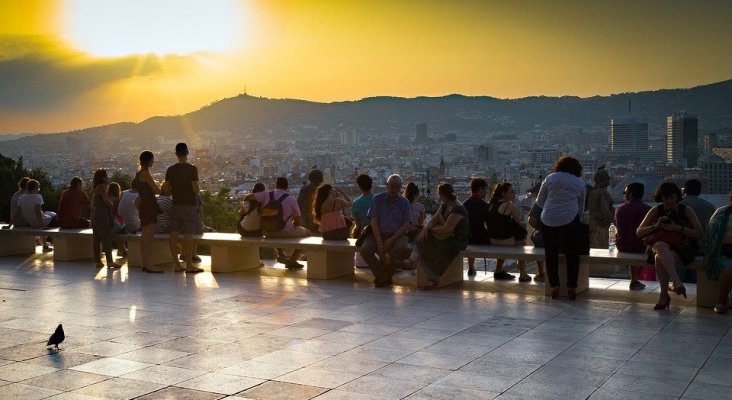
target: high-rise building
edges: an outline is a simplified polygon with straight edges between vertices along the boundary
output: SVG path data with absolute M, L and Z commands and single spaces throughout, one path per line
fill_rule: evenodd
M 423 144 L 427 143 L 428 139 L 428 128 L 426 123 L 418 123 L 416 126 L 416 134 L 415 143 L 419 144 Z
M 700 158 L 699 163 L 704 173 L 708 179 L 708 193 L 713 194 L 728 194 L 732 185 L 732 163 L 731 163 L 716 155 L 710 154 Z
M 625 118 L 615 118 L 610 120 L 610 150 L 612 153 L 625 155 L 642 154 L 648 152 L 648 123 L 637 118 L 629 117 Z
M 699 150 L 698 141 L 698 118 L 684 113 L 675 113 L 667 118 L 666 143 L 666 163 L 684 167 L 692 168 L 697 166 Z

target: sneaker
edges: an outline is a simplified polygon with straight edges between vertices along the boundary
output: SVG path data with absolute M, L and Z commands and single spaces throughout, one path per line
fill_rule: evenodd
M 477 273 L 475 268 L 473 267 L 469 267 L 468 274 L 469 277 L 473 277 L 476 276 Z
M 515 276 L 504 271 L 499 271 L 501 272 L 494 272 L 494 280 L 510 280 L 515 279 Z
M 528 274 L 524 276 L 520 276 L 518 280 L 520 282 L 530 282 L 532 280 L 531 276 L 529 276 Z
M 276 261 L 279 263 L 283 264 L 287 264 L 289 260 L 289 259 L 283 256 L 278 256 L 277 258 L 276 256 Z
M 185 272 L 188 273 L 200 273 L 205 271 L 202 268 L 198 267 L 191 267 L 193 268 L 189 268 L 185 269 Z
M 113 262 L 109 263 L 108 261 L 107 266 L 108 268 L 112 268 L 114 269 L 121 268 L 121 265 Z
M 289 260 L 285 262 L 285 264 L 286 268 L 290 270 L 297 270 L 305 268 L 303 267 L 305 266 L 301 264 L 296 261 L 292 260 Z
M 193 255 L 195 256 L 192 256 L 192 261 L 195 262 L 199 263 L 203 260 L 197 255 Z M 184 261 L 184 257 L 185 258 L 183 254 L 180 254 L 179 259 L 179 260 Z
M 722 304 L 718 304 L 714 306 L 714 311 L 719 314 L 724 314 L 728 312 L 728 308 L 726 305 Z
M 629 289 L 632 290 L 642 290 L 646 288 L 646 285 L 641 282 L 637 280 L 632 280 L 629 286 Z
M 177 264 L 174 269 L 174 272 L 185 272 L 186 270 L 184 266 L 180 264 Z
M 53 248 L 48 246 L 44 246 L 42 250 L 42 252 L 46 253 L 54 251 L 53 250 Z

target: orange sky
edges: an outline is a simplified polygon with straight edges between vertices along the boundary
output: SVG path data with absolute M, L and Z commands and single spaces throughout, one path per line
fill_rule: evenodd
M 213 0 L 209 2 L 161 0 L 110 2 L 94 0 L 0 0 L 0 133 L 57 132 L 122 121 L 140 121 L 150 116 L 184 113 L 245 91 L 257 96 L 325 101 L 353 100 L 371 96 L 436 96 L 454 93 L 512 98 L 534 95 L 571 95 L 588 96 L 665 88 L 690 87 L 732 78 L 732 23 L 732 2 L 724 0 L 680 1 L 497 1 L 381 0 L 359 1 Z

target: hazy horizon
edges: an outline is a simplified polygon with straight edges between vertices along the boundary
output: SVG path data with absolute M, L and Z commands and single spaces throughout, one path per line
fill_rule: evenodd
M 0 1 L 0 121 L 0 134 L 62 132 L 124 121 L 139 122 L 153 116 L 186 114 L 219 100 L 246 92 L 252 96 L 332 103 L 374 97 L 438 97 L 454 94 L 512 99 L 538 96 L 557 97 L 568 96 L 589 97 L 666 89 L 689 88 L 732 79 L 732 53 L 727 50 L 732 40 L 732 2 L 717 0 L 694 2 L 689 0 L 593 3 L 576 0 L 503 2 L 462 0 L 446 4 L 428 1 L 374 2 L 343 1 L 335 4 L 311 1 L 222 0 L 209 4 L 193 1 L 106 3 L 89 0 Z

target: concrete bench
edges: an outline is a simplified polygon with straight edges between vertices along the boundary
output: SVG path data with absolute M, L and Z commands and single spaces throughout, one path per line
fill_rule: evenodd
M 194 243 L 211 246 L 211 272 L 233 272 L 259 268 L 259 248 L 305 249 L 308 255 L 307 279 L 329 279 L 354 274 L 353 257 L 357 249 L 354 239 L 339 241 L 328 241 L 318 237 L 280 239 L 276 238 L 243 238 L 233 233 L 206 233 L 193 236 Z M 54 240 L 54 260 L 67 261 L 92 258 L 92 229 L 75 230 L 17 228 L 0 230 L 0 255 L 32 254 L 35 250 L 33 236 L 51 236 Z M 441 286 L 462 282 L 464 278 L 463 257 L 522 260 L 527 262 L 544 260 L 544 249 L 530 246 L 520 247 L 482 246 L 471 245 L 461 252 L 444 273 L 440 280 Z M 640 266 L 646 264 L 646 254 L 625 253 L 593 248 L 588 255 L 580 256 L 580 269 L 577 292 L 581 293 L 589 288 L 589 270 L 594 265 Z M 697 305 L 710 307 L 715 304 L 718 291 L 718 281 L 709 281 L 703 270 L 703 259 L 699 257 L 688 267 L 697 269 Z M 137 267 L 142 266 L 140 248 L 141 237 L 138 233 L 113 235 L 113 239 L 128 241 L 128 266 Z M 155 234 L 153 242 L 153 264 L 172 263 L 167 234 Z M 561 295 L 566 297 L 566 265 L 560 255 L 560 274 Z M 416 283 L 423 286 L 427 277 L 418 270 Z M 545 284 L 545 294 L 550 295 L 548 280 Z
M 211 246 L 211 272 L 235 272 L 260 267 L 259 247 L 307 250 L 308 258 L 307 278 L 312 279 L 330 279 L 354 273 L 353 264 L 354 255 L 357 250 L 354 239 L 339 241 L 326 241 L 318 237 L 272 239 L 254 238 L 242 238 L 239 234 L 229 233 L 206 233 L 193 236 L 194 243 Z M 0 229 L 0 256 L 30 254 L 35 251 L 34 236 L 51 236 L 54 242 L 53 260 L 58 261 L 69 261 L 93 258 L 93 238 L 91 229 L 49 229 L 16 228 L 12 229 Z M 141 238 L 140 234 L 115 234 L 112 240 L 128 242 L 128 267 L 138 267 L 143 265 L 140 248 Z M 169 234 L 156 234 L 153 239 L 152 264 L 159 264 L 173 262 L 169 248 Z

